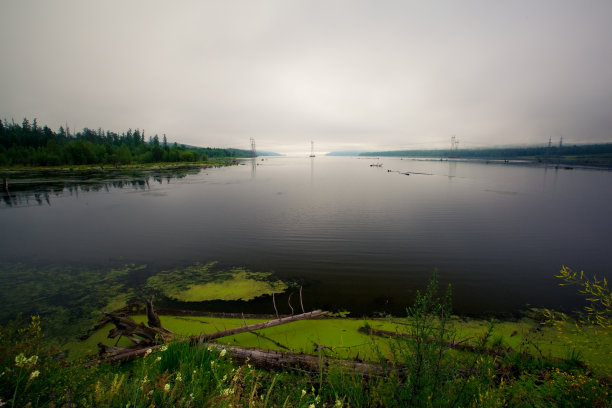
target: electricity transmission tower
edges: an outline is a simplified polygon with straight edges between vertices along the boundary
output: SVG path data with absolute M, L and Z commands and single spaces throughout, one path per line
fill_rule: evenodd
M 454 134 L 451 138 L 451 148 L 449 156 L 449 158 L 454 158 L 458 157 L 458 149 L 459 141 Z
M 250 138 L 251 152 L 251 157 L 253 158 L 257 157 L 255 141 L 254 138 Z

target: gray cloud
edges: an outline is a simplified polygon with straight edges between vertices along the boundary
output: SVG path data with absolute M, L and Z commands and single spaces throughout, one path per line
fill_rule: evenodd
M 132 127 L 144 128 L 148 134 L 165 133 L 173 140 L 196 145 L 248 147 L 248 137 L 255 137 L 260 149 L 289 152 L 309 150 L 309 141 L 314 138 L 318 150 L 447 147 L 451 135 L 457 135 L 464 146 L 540 143 L 561 135 L 569 142 L 611 142 L 612 136 L 609 108 L 612 104 L 612 25 L 612 3 L 608 1 L 425 2 L 395 1 L 237 1 L 217 2 L 105 1 L 6 1 L 0 3 L 0 90 L 0 115 L 18 120 L 26 116 L 57 127 L 66 121 L 73 126 L 122 130 Z

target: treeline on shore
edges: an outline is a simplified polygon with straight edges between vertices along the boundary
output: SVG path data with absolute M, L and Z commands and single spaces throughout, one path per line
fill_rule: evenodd
M 156 134 L 146 140 L 144 131 L 130 129 L 121 133 L 85 128 L 81 131 L 71 133 L 70 129 L 61 126 L 56 133 L 46 125 L 40 126 L 35 118 L 31 122 L 26 117 L 21 124 L 0 120 L 0 166 L 49 166 L 72 165 L 123 165 L 137 163 L 170 162 L 195 162 L 206 161 L 211 158 L 238 157 L 250 157 L 250 151 L 237 149 L 207 148 L 191 147 L 174 143 L 169 145 L 165 133 L 161 138 Z
M 433 157 L 446 158 L 451 157 L 493 159 L 525 158 L 538 159 L 542 161 L 549 160 L 554 160 L 559 157 L 570 156 L 612 158 L 612 143 L 604 144 L 573 145 L 553 146 L 508 147 L 492 148 L 468 149 L 460 149 L 452 152 L 450 149 L 424 150 L 403 150 L 360 153 L 360 156 L 379 156 L 410 157 Z

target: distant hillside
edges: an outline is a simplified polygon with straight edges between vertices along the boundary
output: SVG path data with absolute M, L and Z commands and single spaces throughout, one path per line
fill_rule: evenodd
M 462 158 L 501 159 L 528 159 L 540 161 L 551 161 L 559 159 L 574 161 L 582 161 L 586 163 L 600 164 L 612 164 L 612 143 L 602 144 L 553 146 L 511 147 L 471 149 L 460 149 L 452 154 L 449 149 L 427 150 L 405 150 L 370 152 L 361 153 L 360 156 L 380 156 L 403 157 L 424 157 L 447 158 L 451 157 Z
M 257 151 L 257 155 L 260 156 L 283 156 L 285 155 L 281 154 L 275 152 Z
M 226 157 L 231 157 L 246 158 L 251 157 L 251 150 L 234 148 L 221 148 L 202 147 L 190 145 L 180 145 L 186 148 L 198 150 L 205 152 L 209 150 L 221 150 L 226 153 Z M 282 156 L 281 154 L 273 152 L 257 151 L 257 156 Z
M 364 153 L 363 151 L 338 151 L 336 152 L 331 152 L 326 154 L 326 156 L 358 156 Z

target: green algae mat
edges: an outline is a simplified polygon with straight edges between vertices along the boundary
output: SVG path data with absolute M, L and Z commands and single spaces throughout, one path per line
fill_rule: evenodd
M 40 315 L 44 331 L 48 336 L 61 342 L 83 334 L 107 312 L 119 309 L 131 302 L 155 295 L 157 299 L 167 298 L 188 304 L 196 302 L 217 301 L 249 301 L 257 297 L 283 293 L 292 285 L 275 278 L 271 272 L 252 271 L 242 267 L 220 267 L 217 262 L 197 263 L 162 271 L 153 270 L 146 265 L 127 264 L 97 269 L 93 268 L 69 266 L 37 266 L 0 261 L 0 302 L 3 306 L 0 310 L 0 324 L 10 321 L 20 316 Z
M 216 261 L 205 264 L 197 263 L 187 267 L 165 271 L 153 276 L 148 279 L 146 287 L 155 290 L 172 299 L 184 302 L 199 302 L 217 300 L 229 301 L 234 300 L 248 301 L 260 296 L 276 294 L 284 292 L 288 287 L 287 283 L 279 280 L 271 280 L 271 273 L 265 272 L 253 272 L 244 268 L 236 267 L 229 270 L 215 270 Z
M 401 333 L 407 331 L 407 319 L 393 318 L 378 319 L 320 318 L 311 320 L 303 320 L 260 330 L 256 334 L 248 332 L 219 339 L 218 343 L 238 346 L 323 355 L 329 357 L 351 359 L 355 358 L 376 361 L 382 356 L 388 356 L 394 340 L 362 333 L 359 329 L 365 326 L 375 329 Z M 594 372 L 601 374 L 612 374 L 612 330 L 598 327 L 588 327 L 580 328 L 568 323 L 556 326 L 544 326 L 532 319 L 526 318 L 516 321 L 495 322 L 488 342 L 517 350 L 524 350 L 537 357 L 569 358 L 577 355 Z M 197 316 L 160 316 L 163 325 L 171 331 L 184 336 L 221 331 L 267 320 Z M 455 331 L 455 341 L 474 343 L 487 332 L 491 322 L 485 320 L 453 318 L 452 325 Z M 86 341 L 72 342 L 67 346 L 75 357 L 97 352 L 97 342 L 112 344 L 106 337 L 112 325 L 106 325 L 95 332 Z M 146 322 L 146 315 L 135 315 L 134 319 L 139 322 Z M 128 341 L 121 340 L 119 345 L 131 345 Z

